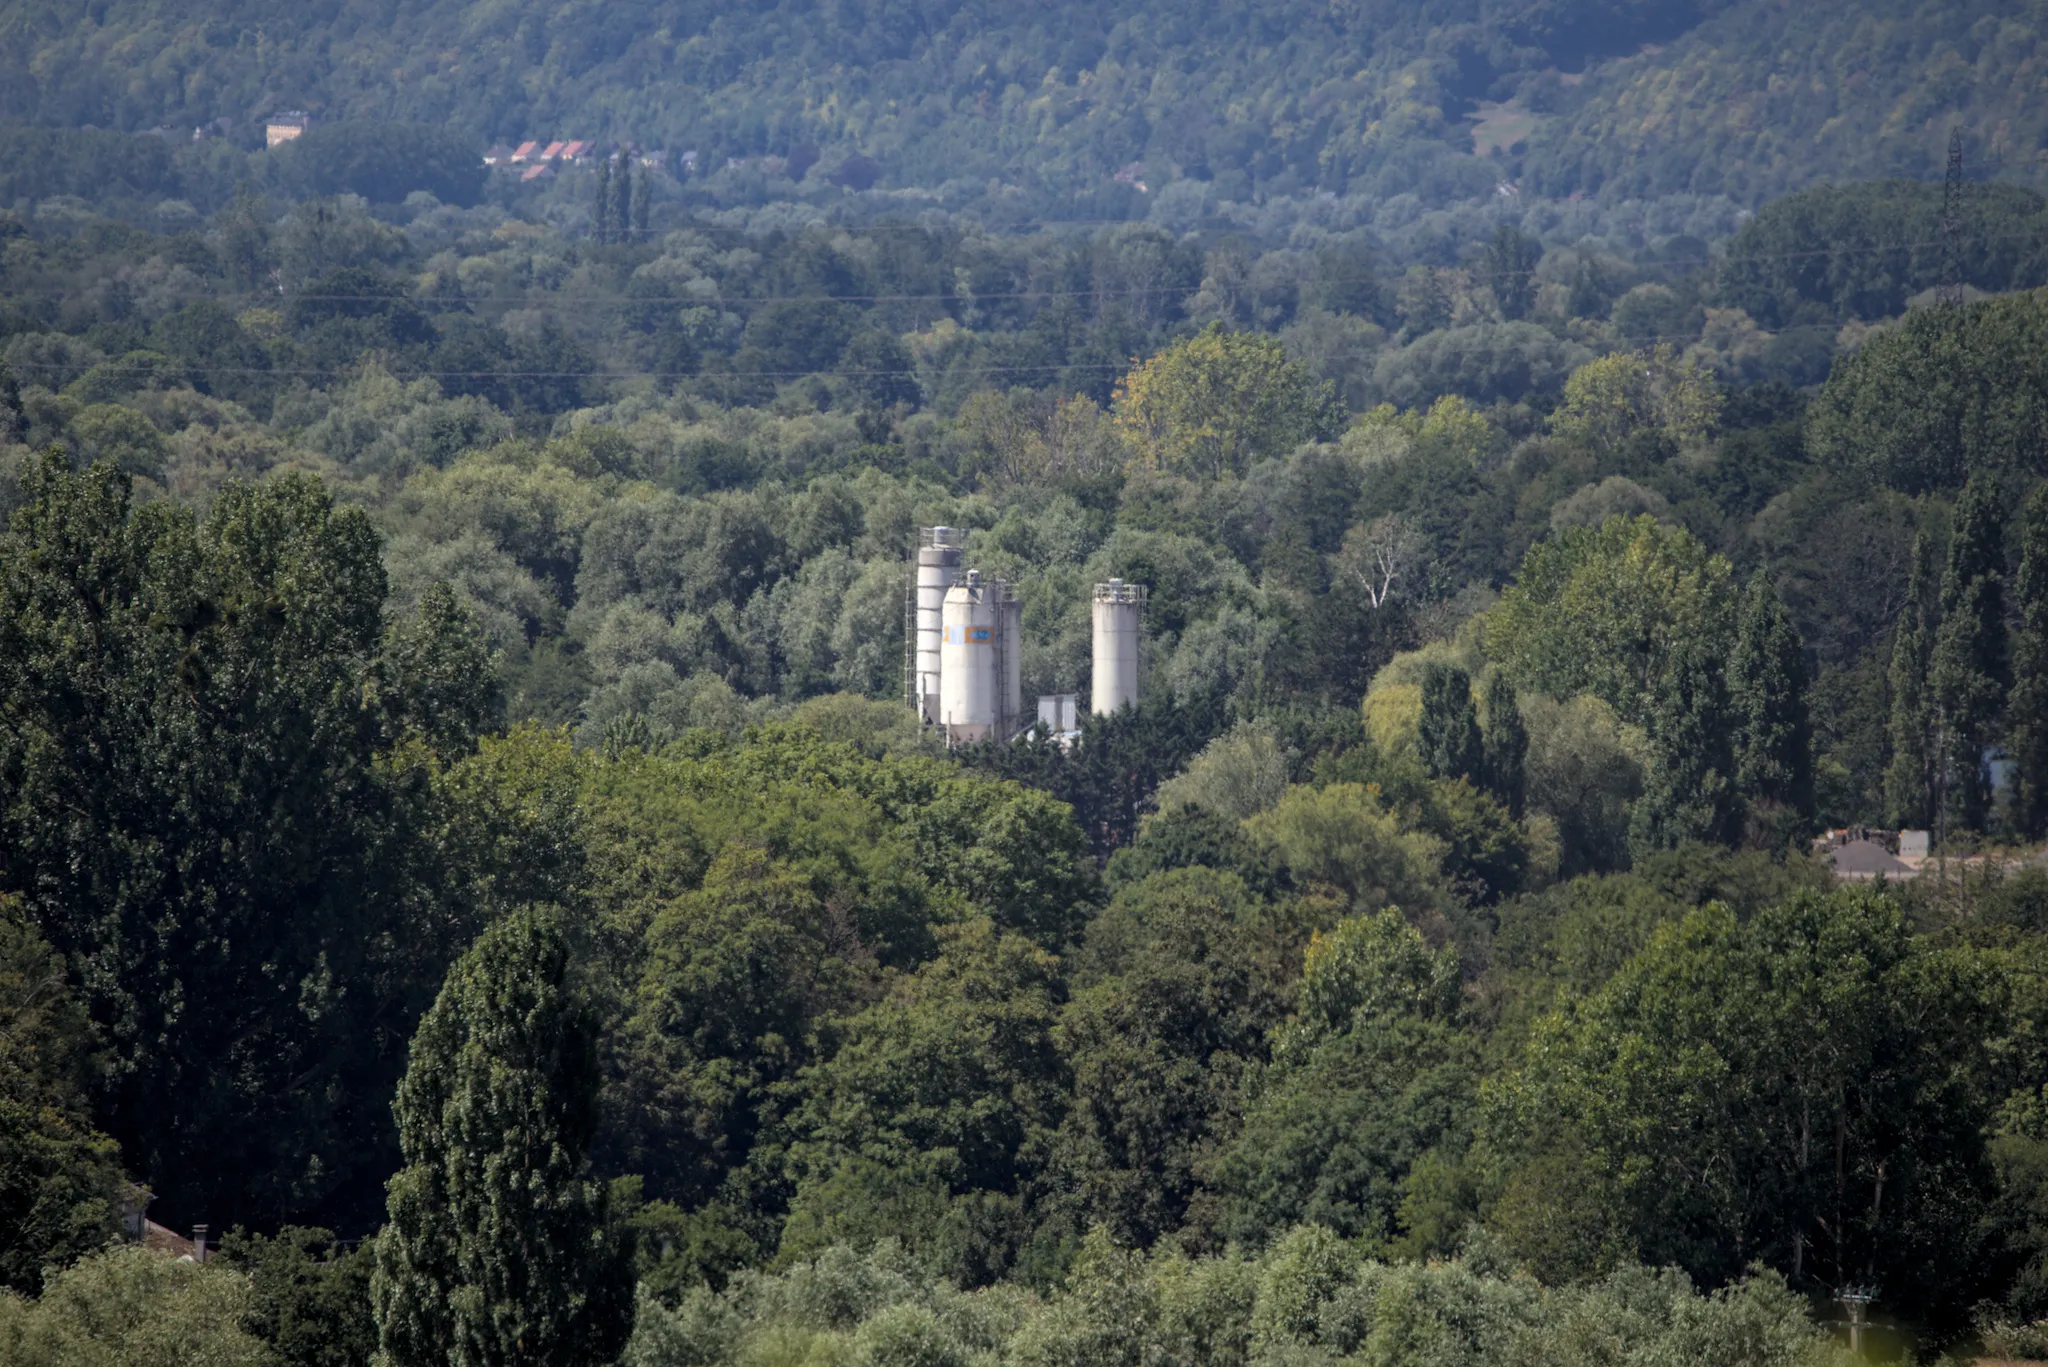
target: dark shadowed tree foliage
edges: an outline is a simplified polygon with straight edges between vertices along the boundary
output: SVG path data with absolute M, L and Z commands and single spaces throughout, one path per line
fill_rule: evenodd
M 65 965 L 22 915 L 19 900 L 0 896 L 0 1288 L 30 1296 L 41 1290 L 45 1267 L 60 1266 L 101 1246 L 113 1235 L 120 1210 L 122 1178 L 115 1144 L 94 1130 L 86 1104 L 91 1025 L 66 980 Z
M 1747 587 L 1738 618 L 1735 648 L 1728 667 L 1730 704 L 1737 725 L 1735 782 L 1742 798 L 1756 806 L 1785 810 L 1796 822 L 1810 821 L 1813 810 L 1812 734 L 1807 701 L 1807 672 L 1803 645 L 1784 605 L 1768 578 L 1758 573 Z
M 174 194 L 181 186 L 171 146 L 158 138 L 139 138 L 107 128 L 92 129 L 12 126 L 0 135 L 0 199 L 12 202 L 67 195 L 99 197 L 112 195 L 153 196 Z
M 1887 819 L 1899 827 L 1927 828 L 1932 821 L 1937 785 L 1934 717 L 1928 676 L 1938 616 L 1938 583 L 1933 539 L 1924 531 L 1915 538 L 1910 576 L 1899 617 L 1892 634 L 1889 673 L 1891 704 L 1887 721 L 1890 758 L 1883 782 Z
M 478 736 L 497 729 L 502 720 L 503 702 L 495 664 L 471 614 L 446 581 L 431 585 L 411 614 L 391 628 L 384 645 L 382 675 L 393 729 L 400 735 L 416 734 L 440 754 L 453 757 L 473 747 Z
M 837 1051 L 805 1073 L 789 1166 L 797 1187 L 782 1242 L 785 1253 L 811 1253 L 831 1242 L 897 1238 L 968 1282 L 985 1282 L 1010 1270 L 1028 1233 L 1031 1204 L 1067 1101 L 1065 1067 L 1053 1034 L 1063 989 L 1056 959 L 1028 940 L 981 918 L 937 930 L 939 953 L 915 972 L 896 979 L 886 997 L 837 1025 Z
M 864 408 L 886 410 L 899 406 L 914 410 L 922 400 L 912 358 L 902 342 L 892 335 L 870 328 L 854 333 L 839 356 L 837 366 L 848 389 Z
M 1431 951 L 1395 908 L 1352 918 L 1313 940 L 1307 951 L 1296 1015 L 1276 1032 L 1274 1061 L 1248 1097 L 1242 1129 L 1218 1161 L 1216 1180 L 1227 1198 L 1224 1230 L 1237 1237 L 1262 1240 L 1300 1221 L 1326 1226 L 1346 1236 L 1388 1239 L 1395 1234 L 1404 1192 L 1419 1166 L 1461 1154 L 1469 1138 L 1477 1062 L 1470 1039 L 1457 1029 L 1458 973 L 1448 951 Z
M 1235 875 L 1260 895 L 1272 895 L 1288 886 L 1287 872 L 1273 853 L 1246 835 L 1240 822 L 1197 805 L 1178 805 L 1152 815 L 1144 823 L 1135 841 L 1112 855 L 1105 870 L 1105 880 L 1113 889 L 1141 880 L 1154 873 L 1198 866 Z
M 0 361 L 0 440 L 15 442 L 21 441 L 26 423 L 26 413 L 22 406 L 19 382 L 4 361 Z
M 351 1183 L 373 1182 L 389 1134 L 379 1101 L 399 1060 L 405 1009 L 372 984 L 391 958 L 436 957 L 433 929 L 400 921 L 391 864 L 398 808 L 372 760 L 389 720 L 375 688 L 385 583 L 376 534 L 359 510 L 337 507 L 315 480 L 294 477 L 224 489 L 203 521 L 166 502 L 131 506 L 127 479 L 106 466 L 74 474 L 59 456 L 43 456 L 29 472 L 22 509 L 0 550 L 0 880 L 73 965 L 97 1029 L 124 1061 L 98 1082 L 100 1116 L 171 1218 L 272 1216 L 357 1198 Z M 403 688 L 384 696 L 404 711 Z
M 285 176 L 307 195 L 355 194 L 373 202 L 396 203 L 415 191 L 427 191 L 443 202 L 467 206 L 478 202 L 487 176 L 476 141 L 456 129 L 435 125 L 364 120 L 317 124 L 280 150 Z
M 614 158 L 606 157 L 599 160 L 591 207 L 592 217 L 592 240 L 601 246 L 616 241 L 614 201 L 612 191 Z
M 1510 320 L 1518 320 L 1526 316 L 1534 305 L 1537 283 L 1535 273 L 1543 255 L 1541 245 L 1512 224 L 1504 224 L 1497 228 L 1482 258 L 1486 281 L 1499 302 L 1502 314 Z
M 1812 454 L 1851 477 L 1878 480 L 1904 492 L 1954 490 L 1976 475 L 2048 474 L 2048 293 L 2037 291 L 1978 302 L 1959 309 L 1918 309 L 1836 365 L 1814 404 L 1807 430 Z
M 849 994 L 849 968 L 834 951 L 834 919 L 806 877 L 757 847 L 737 846 L 719 855 L 698 888 L 658 913 L 648 933 L 649 961 L 627 1024 L 613 1045 L 626 1160 L 664 1197 L 694 1206 L 713 1196 L 727 1173 L 745 1162 L 758 1134 L 776 1115 L 772 1092 L 812 1058 L 805 1042 L 809 1019 Z
M 1053 1183 L 1071 1201 L 1082 1225 L 1104 1224 L 1121 1238 L 1145 1245 L 1188 1224 L 1205 1155 L 1228 1118 L 1246 1068 L 1263 1054 L 1264 1035 L 1280 1014 L 1275 960 L 1260 943 L 1259 902 L 1234 874 L 1189 867 L 1153 875 L 1128 885 L 1091 925 L 1074 973 L 1076 996 L 1063 1008 L 1056 1035 L 1072 1076 L 1072 1103 L 1053 1145 Z
M 1733 838 L 1736 802 L 1734 731 L 1735 715 L 1730 705 L 1724 662 L 1713 655 L 1711 643 L 1695 638 L 1674 645 L 1653 698 L 1648 727 L 1651 755 L 1643 794 L 1632 815 L 1630 843 L 1637 856 L 1691 842 L 1725 843 Z
M 150 345 L 173 362 L 187 367 L 187 380 L 195 389 L 253 405 L 267 398 L 275 385 L 268 373 L 274 364 L 269 353 L 224 304 L 211 300 L 198 300 L 160 318 L 151 328 Z
M 1483 785 L 1518 821 L 1523 816 L 1527 785 L 1526 764 L 1529 739 L 1515 687 L 1504 671 L 1496 670 L 1489 680 L 1486 691 L 1485 728 L 1482 740 Z
M 1090 714 L 1082 719 L 1082 739 L 1066 750 L 1048 735 L 1034 732 L 1012 744 L 984 744 L 957 752 L 971 766 L 1040 787 L 1071 806 L 1099 861 L 1133 840 L 1146 805 L 1159 784 L 1181 770 L 1226 724 L 1225 697 L 1211 692 L 1184 702 L 1156 695 L 1109 716 Z
M 378 1344 L 369 1293 L 375 1243 L 351 1245 L 324 1228 L 286 1226 L 270 1236 L 236 1229 L 220 1241 L 218 1259 L 249 1275 L 252 1304 L 247 1327 L 291 1367 L 370 1367 Z
M 2019 629 L 2013 640 L 2012 687 L 2008 701 L 2007 751 L 2014 764 L 2013 822 L 2019 835 L 2033 840 L 2048 829 L 2048 484 L 2037 485 L 2025 501 L 2017 523 L 2018 561 L 2013 594 L 2019 617 Z
M 1544 1204 L 1552 1226 L 1610 1221 L 1643 1258 L 1718 1280 L 1759 1259 L 1801 1284 L 1821 1288 L 1871 1280 L 1892 1289 L 1899 1305 L 1936 1305 L 1970 1263 L 1955 1252 L 1976 1246 L 1967 1210 L 1987 1179 L 1981 1094 L 1970 1073 L 1983 1059 L 1961 1040 L 1998 1023 L 2002 990 L 1983 962 L 1912 937 L 1895 902 L 1877 892 L 1799 893 L 1743 921 L 1723 903 L 1707 904 L 1662 931 L 1604 987 L 1540 1026 L 1521 1072 L 1503 1088 L 1494 1137 L 1531 1161 L 1519 1199 Z M 1544 1185 L 1560 1165 L 1577 1174 L 1570 1185 Z
M 1431 777 L 1451 780 L 1479 776 L 1483 763 L 1483 745 L 1468 672 L 1454 665 L 1435 663 L 1426 670 L 1421 687 L 1421 711 L 1418 742 L 1425 767 Z
M 1776 330 L 1804 323 L 1886 318 L 1903 312 L 1909 297 L 1942 283 L 1947 270 L 1940 230 L 1944 190 L 1939 183 L 1891 180 L 1802 189 L 1765 205 L 1734 235 L 1718 272 L 1717 291 L 1727 305 L 1743 309 L 1765 327 Z M 2039 194 L 2016 185 L 1967 184 L 1960 209 L 1967 234 L 1962 263 L 1966 282 L 1992 293 L 2041 285 L 2041 260 L 2034 245 L 2047 204 Z

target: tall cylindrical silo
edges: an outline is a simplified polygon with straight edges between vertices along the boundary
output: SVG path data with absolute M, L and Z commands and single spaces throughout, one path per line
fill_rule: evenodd
M 1001 724 L 1005 687 L 999 642 L 1004 623 L 998 586 L 983 582 L 978 572 L 970 570 L 944 595 L 938 718 L 949 745 L 969 744 L 995 737 Z
M 944 597 L 957 580 L 962 552 L 959 530 L 944 526 L 922 529 L 917 553 L 914 616 L 914 650 L 912 703 L 926 724 L 939 721 L 942 659 Z
M 1093 602 L 1093 660 L 1091 710 L 1098 714 L 1110 714 L 1126 703 L 1136 704 L 1139 690 L 1139 648 L 1146 591 L 1143 587 L 1115 579 L 1095 587 Z

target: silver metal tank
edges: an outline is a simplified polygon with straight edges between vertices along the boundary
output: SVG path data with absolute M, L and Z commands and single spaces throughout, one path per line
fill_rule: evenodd
M 1139 691 L 1139 651 L 1146 592 L 1144 587 L 1115 579 L 1095 586 L 1093 601 L 1093 655 L 1091 710 L 1097 714 L 1109 714 L 1127 703 L 1135 704 Z
M 911 703 L 926 724 L 936 724 L 940 718 L 944 597 L 958 579 L 963 539 L 958 529 L 943 526 L 921 529 L 916 557 L 913 616 L 914 653 L 911 683 Z
M 944 594 L 939 692 L 938 721 L 949 745 L 971 744 L 1002 735 L 1007 687 L 1003 634 L 1008 615 L 1006 586 L 997 581 L 984 581 L 977 571 L 970 570 Z

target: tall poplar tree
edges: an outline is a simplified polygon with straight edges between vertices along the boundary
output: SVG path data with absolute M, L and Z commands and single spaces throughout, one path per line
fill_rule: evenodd
M 1485 785 L 1518 820 L 1523 816 L 1525 804 L 1528 734 L 1521 715 L 1517 693 L 1504 671 L 1496 670 L 1488 683 L 1485 701 L 1485 726 L 1483 738 L 1483 768 Z
M 2019 527 L 2019 562 L 2014 588 L 2021 629 L 2013 644 L 2013 686 L 2008 699 L 2008 753 L 2014 765 L 2013 821 L 2017 833 L 2026 838 L 2038 838 L 2048 827 L 2048 484 L 2037 485 L 2024 504 Z
M 634 184 L 631 205 L 631 225 L 638 239 L 645 240 L 650 221 L 651 173 L 644 165 Z
M 1981 476 L 1968 482 L 1956 508 L 1956 523 L 1941 593 L 1941 622 L 1935 634 L 1930 673 L 1938 725 L 1940 776 L 1938 802 L 1947 821 L 1973 832 L 1987 829 L 1993 797 L 1986 751 L 1994 740 L 2006 693 L 2008 641 L 2004 615 L 2004 516 L 1994 484 Z
M 1651 763 L 1633 816 L 1630 842 L 1636 857 L 1689 842 L 1728 843 L 1734 834 L 1736 808 L 1734 722 L 1722 666 L 1709 639 L 1695 635 L 1675 643 L 1657 689 L 1650 716 Z
M 388 1186 L 389 1222 L 378 1239 L 371 1293 L 384 1367 L 594 1367 L 614 1361 L 630 1328 L 632 1280 L 608 1224 L 606 1190 L 589 1173 L 588 1155 L 597 1122 L 598 1063 L 595 1015 L 571 981 L 568 943 L 552 912 L 526 909 L 497 923 L 458 961 L 412 1040 L 410 1064 L 395 1103 L 405 1164 Z
M 27 423 L 26 414 L 21 401 L 19 385 L 6 363 L 0 360 L 0 441 L 16 442 L 25 434 Z
M 1936 619 L 1934 546 L 1924 529 L 1916 536 L 1905 602 L 1894 631 L 1889 674 L 1891 705 L 1888 727 L 1891 755 L 1884 782 L 1887 819 L 1899 828 L 1925 828 L 1932 824 L 1935 791 L 1933 717 L 1928 672 Z
M 632 210 L 635 180 L 629 155 L 622 149 L 617 155 L 612 188 L 612 240 L 616 243 L 631 242 Z
M 1421 686 L 1420 748 L 1424 765 L 1433 778 L 1454 779 L 1479 776 L 1483 755 L 1480 731 L 1472 698 L 1470 676 L 1463 668 L 1441 663 L 1429 665 Z
M 598 245 L 607 245 L 612 239 L 613 198 L 612 187 L 612 165 L 610 157 L 600 159 L 597 183 L 593 206 L 593 238 Z
M 1736 781 L 1741 794 L 1751 803 L 1785 809 L 1806 821 L 1814 814 L 1812 735 L 1807 699 L 1807 675 L 1802 642 L 1781 599 L 1768 579 L 1759 571 L 1746 590 L 1740 612 L 1735 646 L 1729 665 L 1730 700 L 1736 721 Z

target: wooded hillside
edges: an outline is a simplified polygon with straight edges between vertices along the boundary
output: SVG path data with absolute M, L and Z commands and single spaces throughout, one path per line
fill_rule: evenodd
M 826 178 L 855 154 L 873 159 L 888 187 L 993 182 L 1121 218 L 1176 181 L 1208 183 L 1222 200 L 1352 191 L 1442 199 L 1489 193 L 1505 177 L 1546 193 L 1705 191 L 1753 203 L 1821 176 L 1938 175 L 1950 125 L 1963 126 L 1973 162 L 2011 176 L 2034 176 L 2045 115 L 2036 101 L 2044 28 L 2039 3 L 1713 3 L 1672 7 L 1619 0 L 1243 1 L 1195 14 L 1172 4 L 1003 6 L 972 0 L 855 0 L 827 5 L 781 0 L 738 17 L 725 7 L 667 0 L 602 5 L 389 5 L 353 0 L 310 6 L 243 0 L 190 15 L 151 0 L 111 0 L 86 14 L 43 0 L 0 4 L 0 119 L 54 126 L 177 130 L 302 106 L 325 118 L 420 122 L 455 129 L 475 145 L 533 137 L 590 137 L 701 151 L 706 166 L 762 155 L 794 160 Z M 1475 156 L 1474 120 L 1505 109 L 1516 132 L 1498 155 Z

